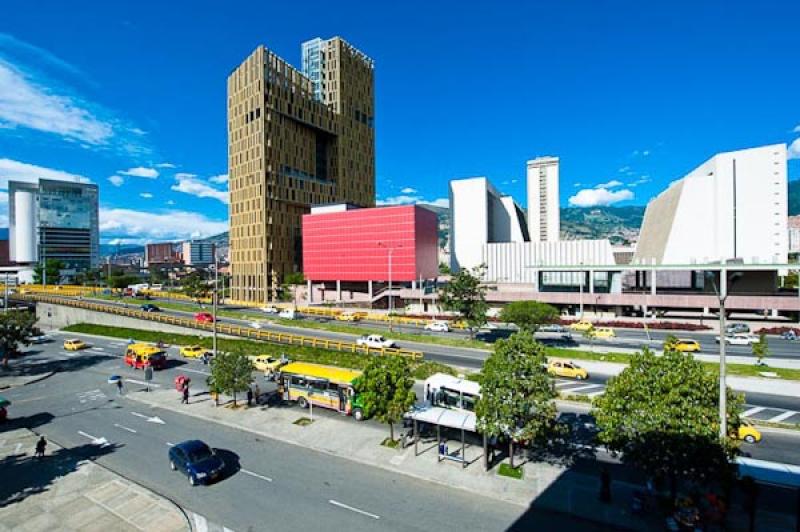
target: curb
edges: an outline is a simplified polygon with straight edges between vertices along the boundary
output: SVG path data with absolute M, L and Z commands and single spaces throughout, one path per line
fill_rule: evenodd
M 48 378 L 52 376 L 57 372 L 51 371 L 40 376 L 32 380 L 28 381 L 23 384 L 19 385 L 13 385 L 0 386 L 0 390 L 6 390 L 11 389 L 17 387 L 25 386 L 39 382 Z

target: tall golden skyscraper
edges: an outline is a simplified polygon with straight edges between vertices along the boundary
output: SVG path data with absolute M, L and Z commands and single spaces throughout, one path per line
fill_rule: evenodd
M 230 252 L 233 299 L 261 302 L 269 300 L 275 279 L 280 282 L 287 273 L 302 271 L 301 218 L 315 204 L 347 202 L 366 207 L 375 206 L 374 112 L 373 61 L 340 37 L 325 40 L 317 38 L 302 44 L 302 70 L 297 69 L 261 45 L 230 74 L 227 84 L 229 188 L 230 194 Z

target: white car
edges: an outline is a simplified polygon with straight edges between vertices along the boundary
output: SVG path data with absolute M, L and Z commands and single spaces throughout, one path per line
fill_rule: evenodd
M 254 321 L 250 323 L 250 327 L 257 329 L 261 329 L 265 326 L 264 323 L 258 321 Z
M 280 311 L 278 315 L 281 318 L 293 320 L 296 318 L 296 314 L 294 310 L 292 309 L 285 309 L 281 311 Z
M 40 335 L 35 335 L 30 337 L 30 340 L 32 344 L 40 344 L 47 343 L 51 341 L 51 338 L 44 334 L 38 334 Z
M 759 342 L 759 337 L 749 334 L 735 334 L 731 335 L 726 335 L 724 338 L 725 343 L 728 345 L 733 345 L 748 346 Z M 718 335 L 716 338 L 716 343 L 720 343 L 720 338 Z
M 280 311 L 277 307 L 273 306 L 266 306 L 260 308 L 261 311 L 267 314 L 278 314 Z
M 356 342 L 357 345 L 366 347 L 371 348 L 395 348 L 396 344 L 393 340 L 389 340 L 382 336 L 373 334 L 374 335 L 363 336 L 357 339 Z
M 428 323 L 424 326 L 424 330 L 436 332 L 449 332 L 450 328 L 448 322 L 441 320 L 435 320 Z

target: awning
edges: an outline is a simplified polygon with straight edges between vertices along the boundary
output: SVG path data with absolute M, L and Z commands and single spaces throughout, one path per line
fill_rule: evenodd
M 416 407 L 411 411 L 405 414 L 405 418 L 417 421 L 470 432 L 476 432 L 476 417 L 474 413 L 460 410 L 453 410 L 440 407 L 424 406 L 422 407 Z

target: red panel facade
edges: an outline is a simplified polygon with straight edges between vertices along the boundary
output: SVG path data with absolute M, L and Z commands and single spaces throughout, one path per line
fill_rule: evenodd
M 389 257 L 391 249 L 392 281 L 407 282 L 420 278 L 427 279 L 436 277 L 438 270 L 438 227 L 436 214 L 421 207 L 411 205 L 360 209 L 303 215 L 303 272 L 306 279 L 313 281 L 389 281 Z

